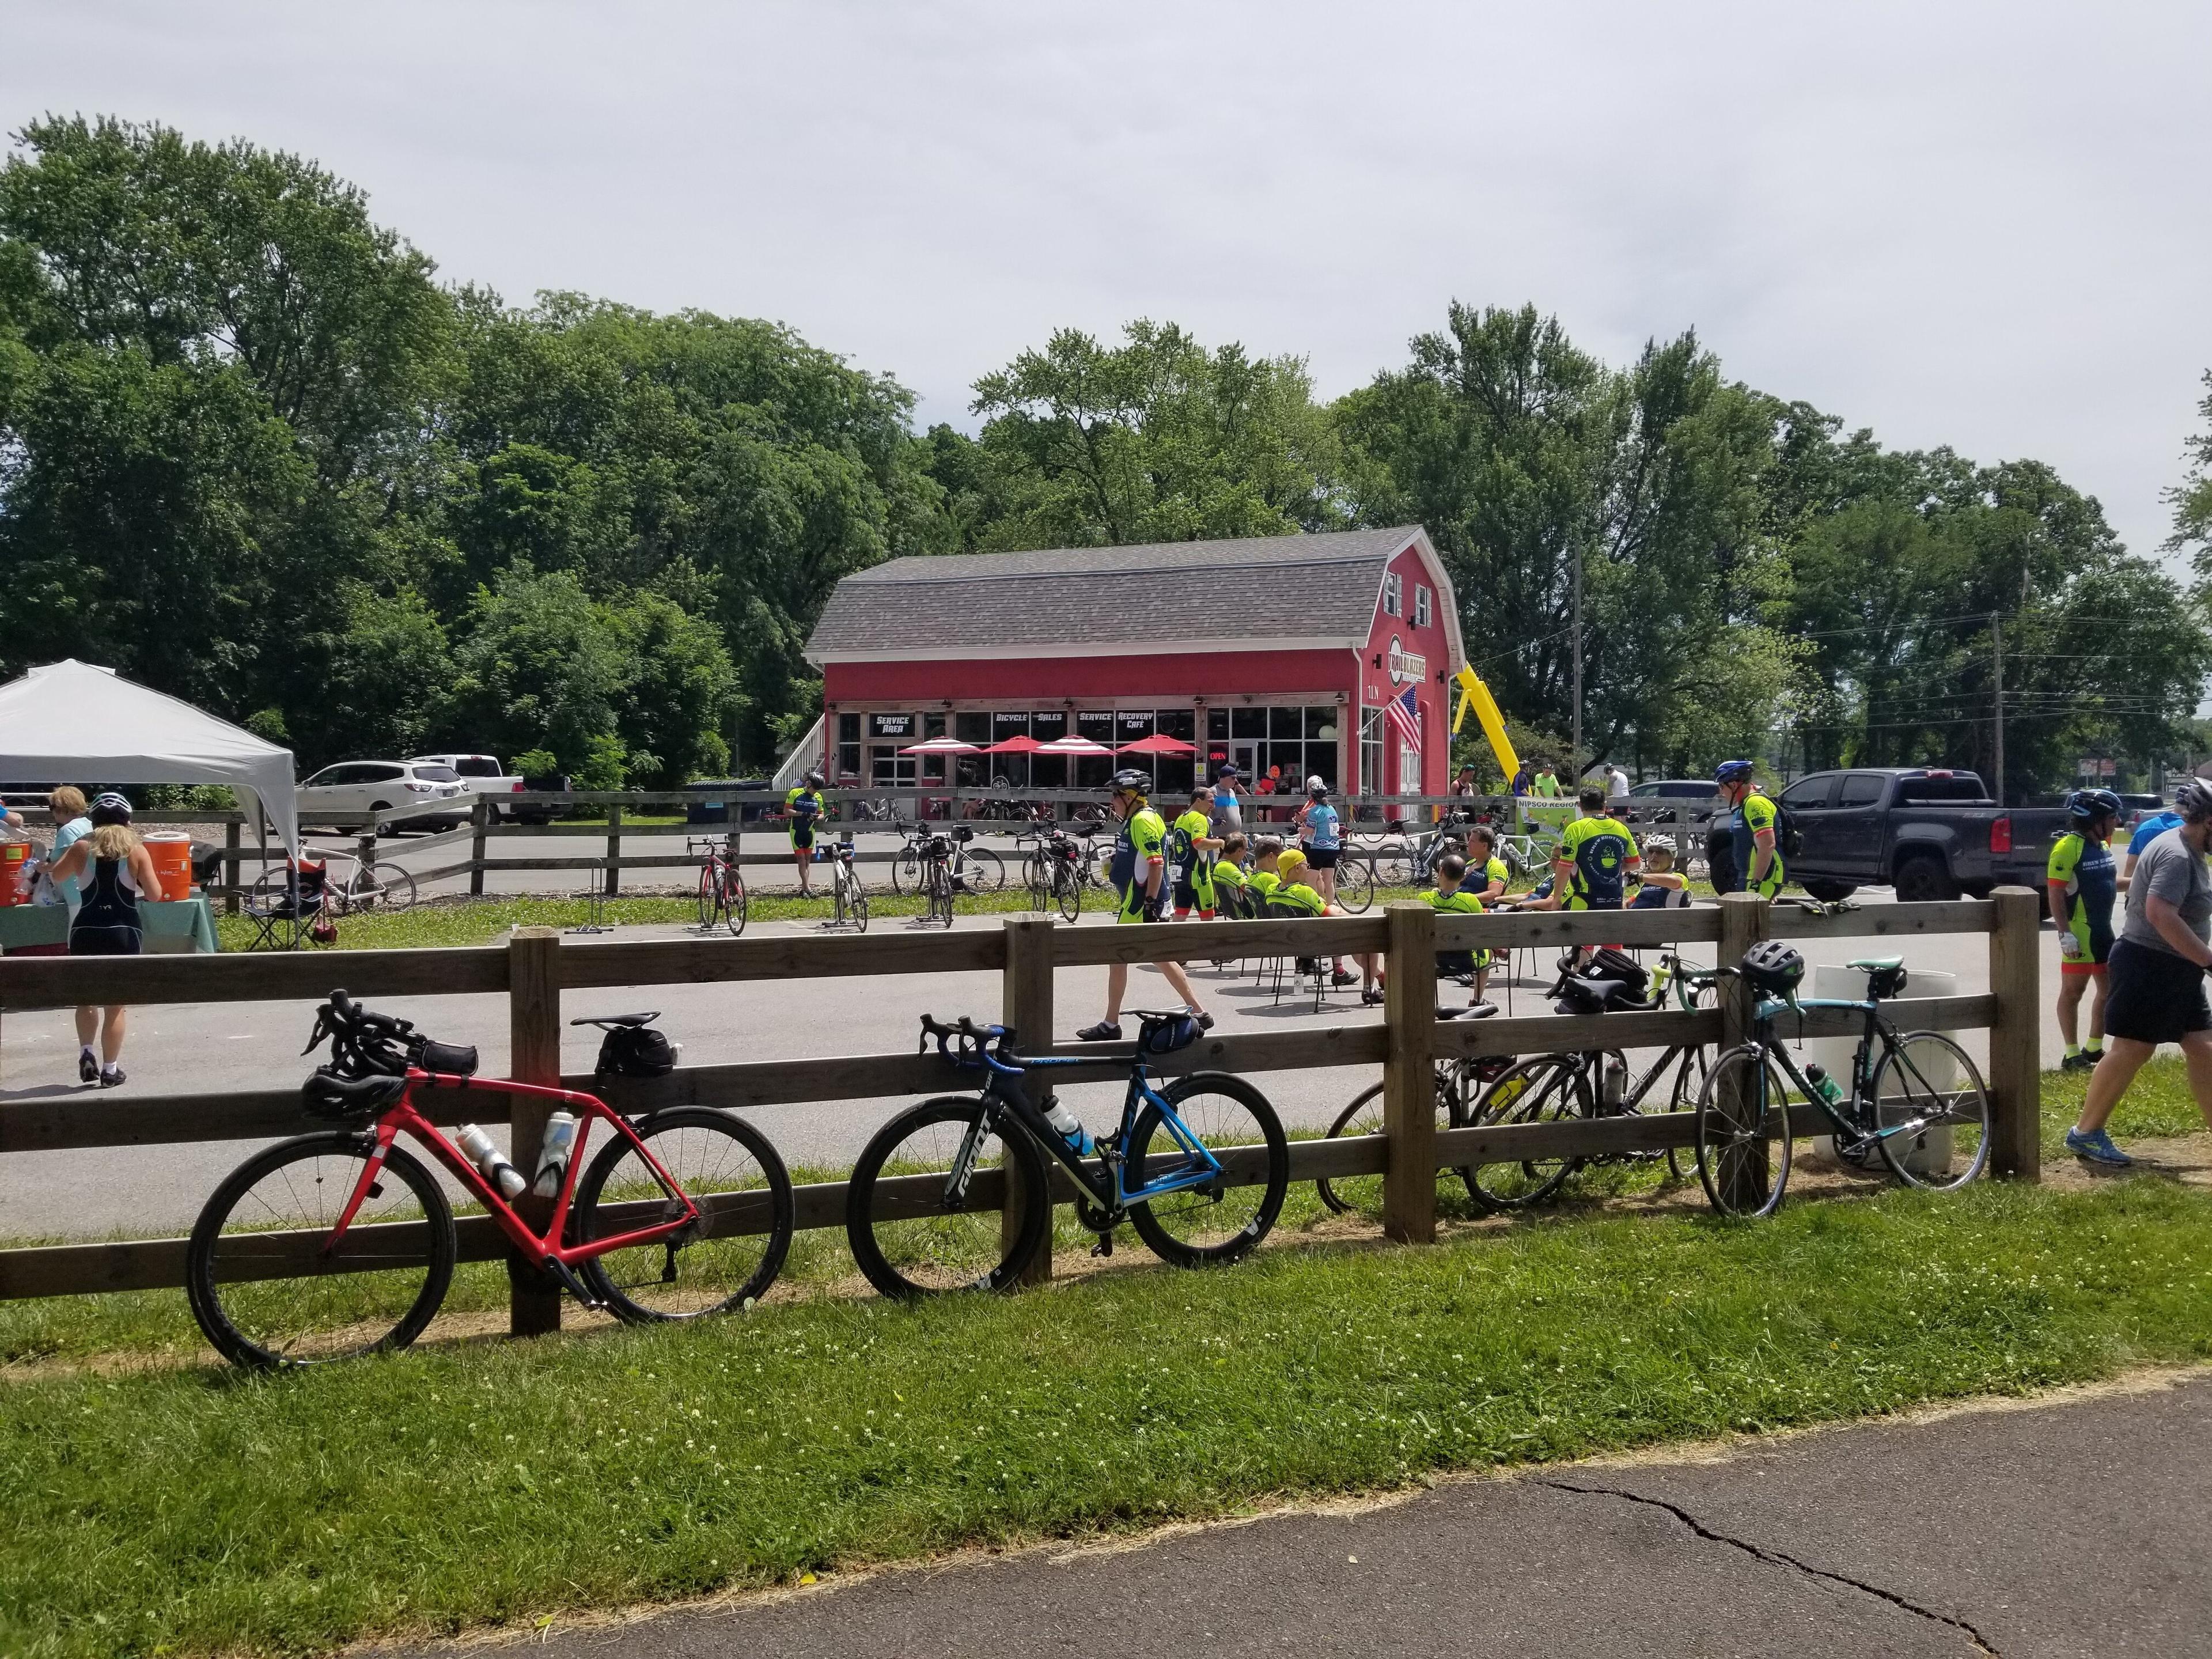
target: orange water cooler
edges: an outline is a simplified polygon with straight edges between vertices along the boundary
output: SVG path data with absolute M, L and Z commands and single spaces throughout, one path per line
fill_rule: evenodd
M 171 902 L 190 898 L 191 889 L 191 845 L 189 835 L 173 832 L 149 832 L 143 839 L 162 889 L 160 896 Z
M 28 842 L 0 841 L 0 907 L 12 906 L 27 902 L 26 896 L 18 891 L 20 878 L 32 851 Z

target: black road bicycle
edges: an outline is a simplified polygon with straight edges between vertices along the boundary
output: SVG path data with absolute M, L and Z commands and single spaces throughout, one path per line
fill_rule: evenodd
M 1125 1219 L 1162 1260 L 1187 1267 L 1239 1261 L 1262 1241 L 1280 1212 L 1288 1185 L 1287 1137 L 1267 1097 L 1240 1077 L 1192 1072 L 1156 1089 L 1148 1077 L 1147 1058 L 1195 1042 L 1200 1029 L 1188 1013 L 1131 1011 L 1140 1024 L 1119 1125 L 1103 1139 L 1063 1134 L 1048 1115 L 1060 1109 L 1048 1088 L 1032 1099 L 1030 1073 L 1097 1064 L 1097 1055 L 1023 1058 L 1006 1027 L 922 1018 L 922 1048 L 932 1042 L 958 1067 L 986 1073 L 977 1094 L 930 1098 L 895 1116 L 871 1139 L 854 1166 L 848 1189 L 847 1225 L 852 1253 L 865 1275 L 882 1294 L 910 1300 L 944 1291 L 1011 1289 L 1043 1244 L 1051 1220 L 1047 1152 L 1075 1182 L 1077 1220 L 1097 1238 L 1093 1254 L 1110 1256 L 1114 1230 Z M 1009 1173 L 1014 1176 L 1014 1209 L 1004 1217 Z

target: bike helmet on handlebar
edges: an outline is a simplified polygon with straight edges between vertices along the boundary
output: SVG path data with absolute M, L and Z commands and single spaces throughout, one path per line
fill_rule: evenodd
M 1755 944 L 1741 958 L 1741 972 L 1757 991 L 1771 996 L 1790 996 L 1802 981 L 1806 964 L 1801 952 L 1784 941 L 1770 939 Z

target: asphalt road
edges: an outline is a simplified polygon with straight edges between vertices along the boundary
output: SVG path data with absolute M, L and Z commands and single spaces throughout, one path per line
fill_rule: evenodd
M 913 1044 L 919 1012 L 997 1018 L 1001 1000 L 998 975 L 974 973 L 571 992 L 563 1003 L 568 1018 L 655 1007 L 691 1065 L 899 1051 Z M 207 1194 L 254 1144 L 235 1141 L 82 1152 L 0 1154 L 0 1237 L 98 1237 L 117 1229 L 187 1228 Z M 331 981 L 319 972 L 301 1001 L 149 1006 L 134 1011 L 124 1060 L 131 1087 L 180 1092 L 283 1086 L 305 1075 L 310 1062 L 301 1059 L 313 1005 Z M 0 1099 L 76 1093 L 75 1037 L 68 1012 L 11 1015 L 0 1024 Z M 847 1163 L 901 1100 L 861 1100 L 764 1109 L 755 1114 L 790 1162 Z M 1200 969 L 1195 986 L 1225 1030 L 1282 1030 L 1376 1021 L 1381 1011 L 1361 1008 L 1355 991 L 1336 994 L 1322 1016 L 1287 1000 L 1279 1008 L 1250 976 Z M 507 1012 L 503 995 L 405 999 L 380 1005 L 448 1042 L 477 1043 L 486 1073 L 507 1071 Z M 1354 1067 L 1271 1073 L 1259 1080 L 1287 1122 L 1324 1127 L 1378 1072 Z M 1911 940 L 1901 946 L 1912 969 L 1956 973 L 1960 994 L 1987 989 L 1986 939 L 1962 934 Z M 1104 969 L 1062 969 L 1055 990 L 1063 1038 L 1103 1010 Z M 1096 1128 L 1110 1127 L 1120 1112 L 1120 1086 L 1090 1084 L 1066 1091 L 1067 1102 Z M 599 1036 L 592 1027 L 564 1032 L 563 1069 L 589 1070 Z M 1169 993 L 1154 969 L 1136 971 L 1128 1006 L 1160 1006 Z M 1517 1014 L 1543 1013 L 1542 999 L 1528 987 L 1492 994 Z M 1861 942 L 1841 941 L 1811 951 L 1814 961 L 1847 959 Z M 2057 984 L 2056 935 L 2045 933 L 2045 984 Z M 626 927 L 611 937 L 629 939 L 678 930 Z M 2054 1031 L 2046 1035 L 2046 1064 L 2061 1053 Z M 1965 1033 L 1967 1048 L 1981 1060 L 1980 1033 Z M 998 927 L 999 917 L 977 917 L 962 926 Z M 877 923 L 886 933 L 909 926 L 902 918 Z M 779 923 L 784 931 L 806 932 L 813 924 Z M 340 968 L 342 954 L 313 958 Z
M 2009 1403 L 1741 1445 L 1451 1483 L 1400 1504 L 1299 1512 L 1090 1549 L 1055 1547 L 825 1583 L 808 1591 L 604 1626 L 532 1632 L 528 1651 L 582 1659 L 821 1659 L 859 1654 L 906 1659 L 1142 1650 L 1156 1659 L 1285 1659 L 1289 1656 L 1736 1659 L 1838 1655 L 2075 1659 L 2212 1653 L 2212 1502 L 2202 1476 L 2212 1462 L 2212 1379 L 2198 1374 L 2164 1386 L 2095 1392 L 2024 1407 Z M 406 1649 L 423 1659 L 453 1647 Z

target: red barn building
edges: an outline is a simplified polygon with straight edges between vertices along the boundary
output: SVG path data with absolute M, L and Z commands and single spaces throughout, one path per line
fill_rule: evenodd
M 1465 659 L 1451 585 L 1424 529 L 1412 526 L 1316 535 L 898 559 L 843 579 L 827 605 L 805 653 L 823 674 L 825 708 L 819 738 L 800 745 L 808 759 L 819 753 L 833 785 L 884 787 L 1004 782 L 1013 788 L 1100 787 L 1116 762 L 1006 755 L 916 759 L 898 750 L 944 735 L 982 746 L 1020 734 L 1047 741 L 1077 734 L 1114 748 L 1158 732 L 1192 742 L 1207 774 L 1232 760 L 1250 781 L 1275 771 L 1289 790 L 1316 774 L 1340 792 L 1442 794 L 1449 786 L 1449 677 Z M 1197 768 L 1189 761 L 1164 758 L 1154 768 L 1159 789 L 1189 788 Z

